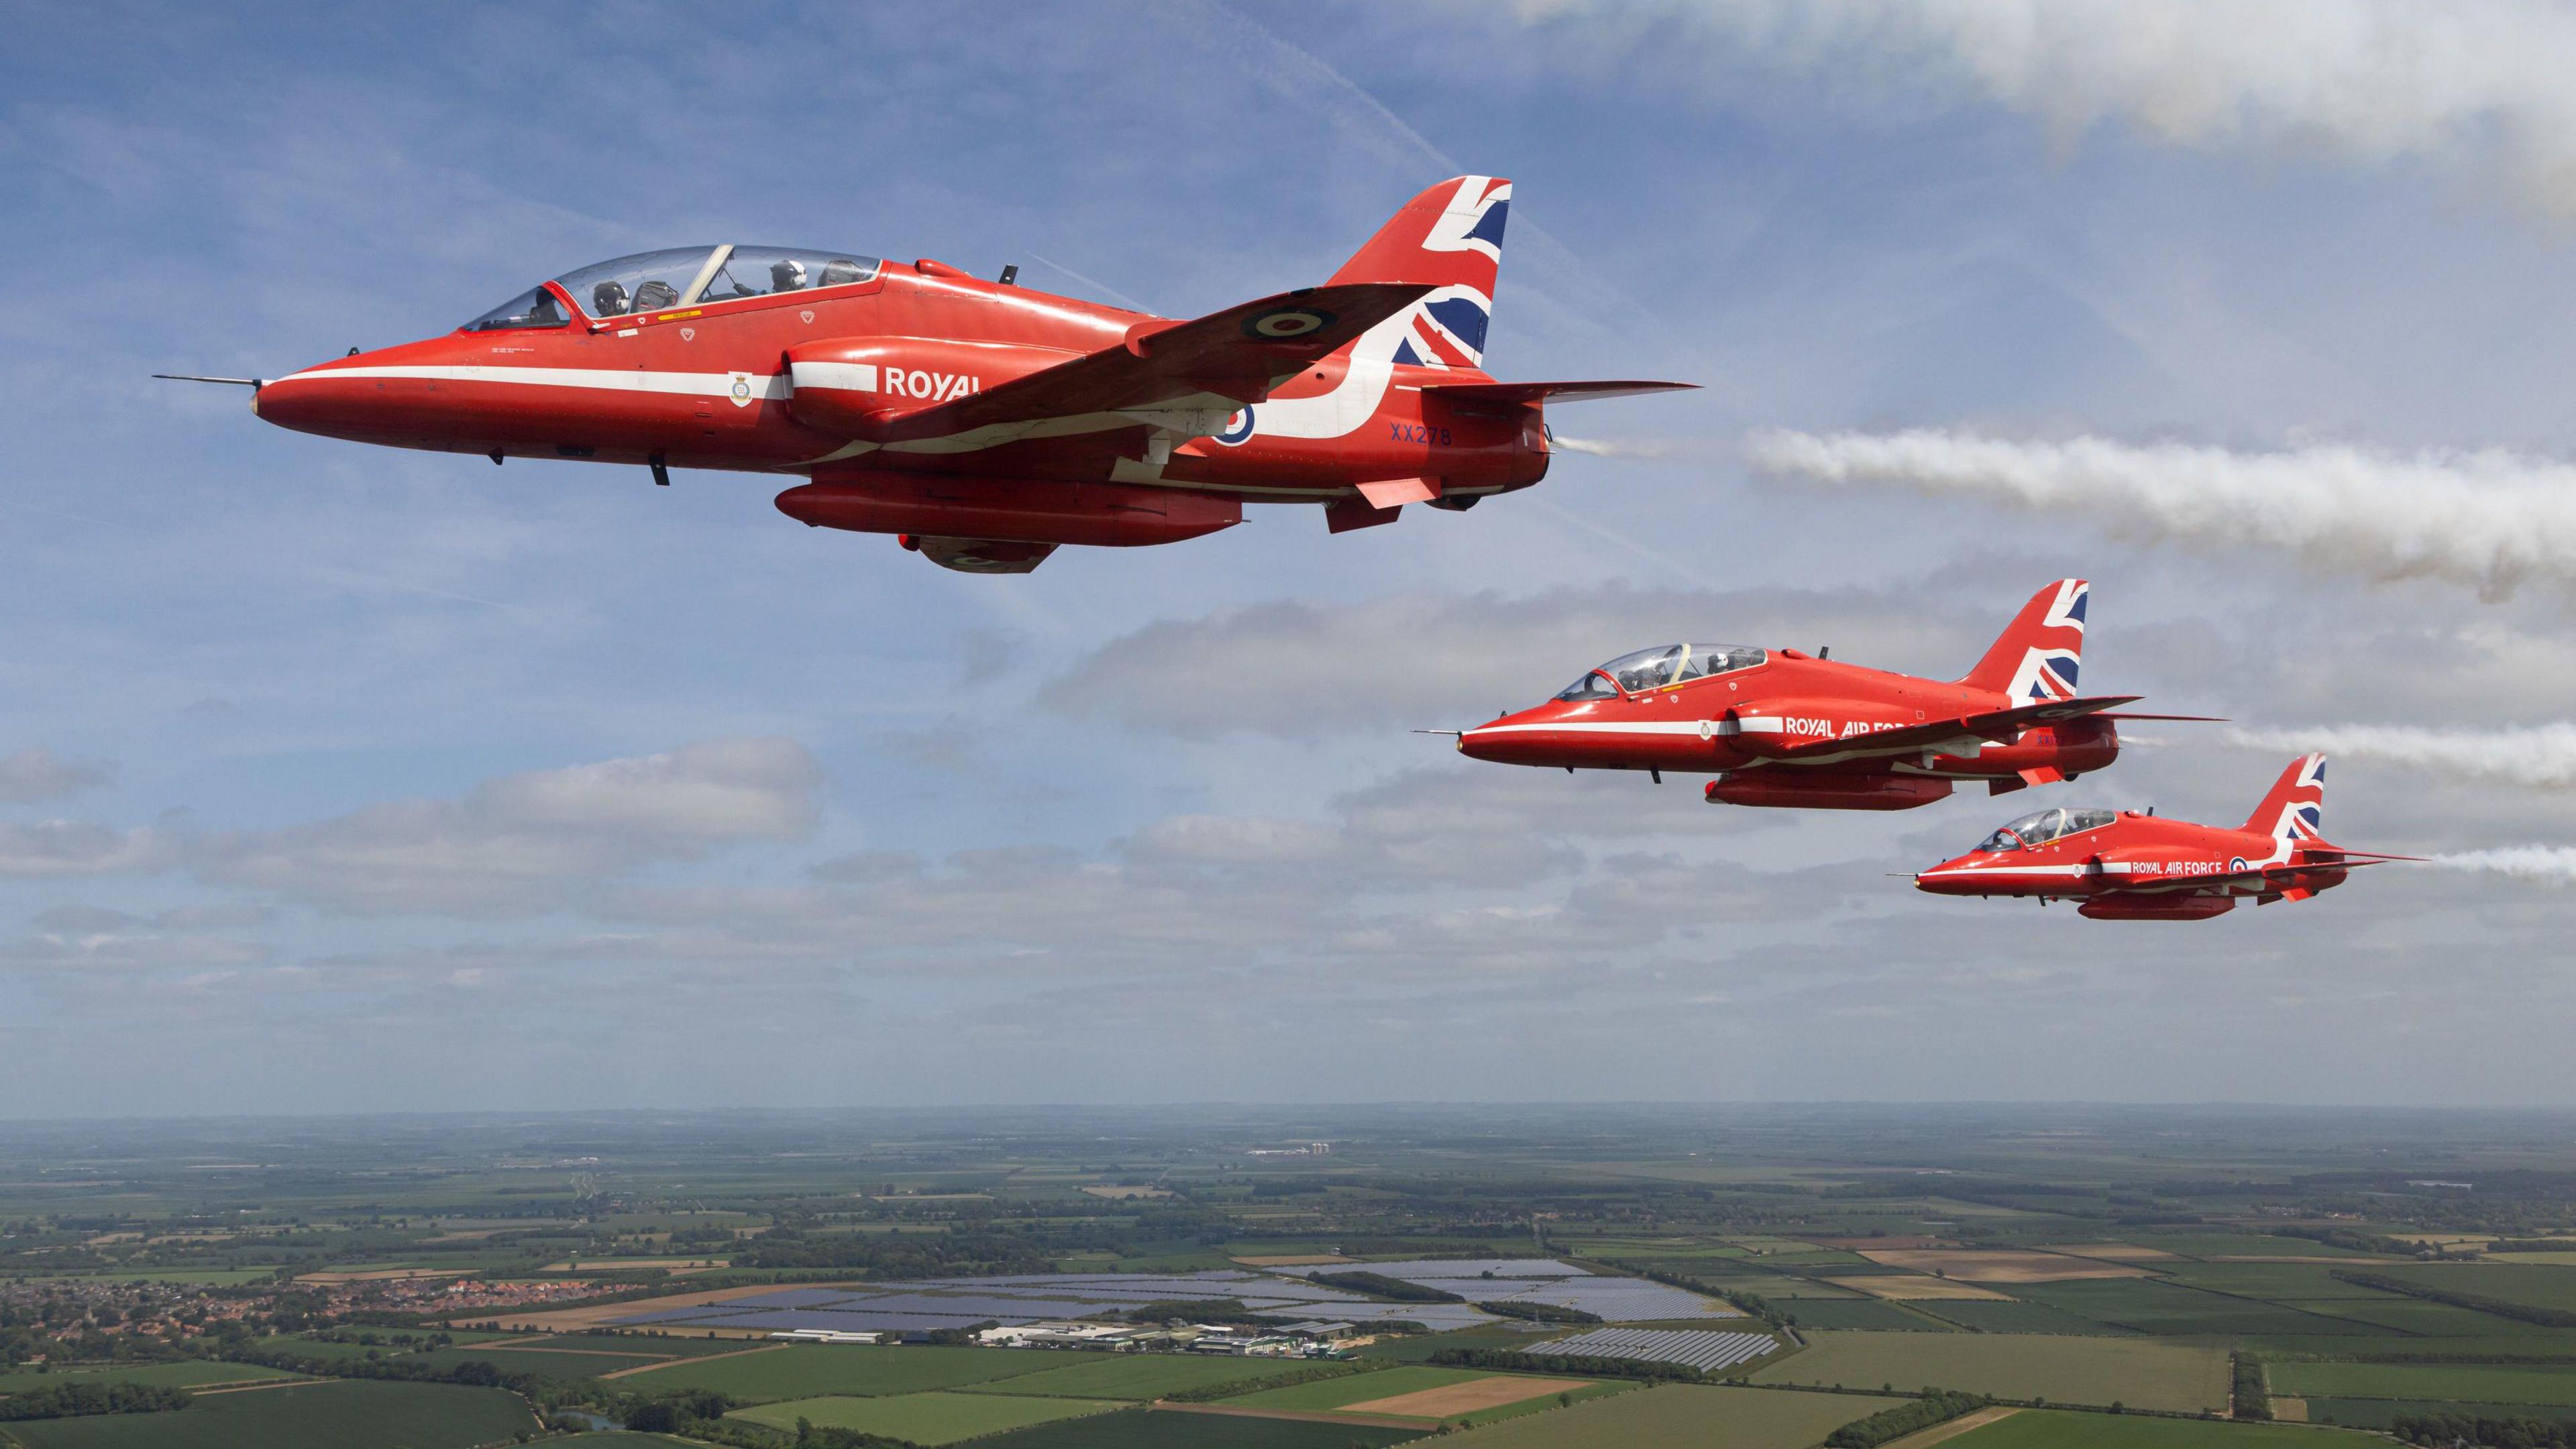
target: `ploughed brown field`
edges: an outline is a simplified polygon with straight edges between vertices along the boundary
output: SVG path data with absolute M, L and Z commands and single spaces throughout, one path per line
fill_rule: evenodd
M 2009 1283 L 2035 1283 L 2083 1279 L 2147 1277 L 2146 1269 L 2046 1252 L 2001 1250 L 1876 1250 L 1865 1250 L 1861 1256 L 1884 1265 L 1906 1268 L 1928 1274 L 1938 1272 L 1955 1279 Z
M 1399 1395 L 1340 1406 L 1339 1412 L 1439 1419 L 1590 1387 L 1592 1381 L 1496 1375 Z

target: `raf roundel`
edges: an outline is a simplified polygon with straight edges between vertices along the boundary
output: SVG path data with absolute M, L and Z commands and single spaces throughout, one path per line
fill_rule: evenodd
M 1247 335 L 1264 340 L 1287 340 L 1306 336 L 1330 325 L 1335 320 L 1332 314 L 1318 310 L 1299 308 L 1285 308 L 1264 313 L 1247 321 L 1243 326 Z
M 1251 438 L 1256 430 L 1255 408 L 1246 406 L 1229 417 L 1221 431 L 1214 435 L 1217 442 L 1225 446 L 1238 446 Z

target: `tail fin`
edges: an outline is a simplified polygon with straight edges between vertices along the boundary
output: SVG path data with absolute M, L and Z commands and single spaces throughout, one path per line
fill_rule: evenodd
M 1398 282 L 1437 288 L 1406 312 L 1379 325 L 1353 344 L 1355 359 L 1444 368 L 1481 368 L 1512 187 L 1508 179 L 1472 176 L 1443 181 L 1414 197 L 1329 280 L 1333 283 Z
M 2295 760 L 2282 774 L 2242 827 L 2248 833 L 2267 835 L 2276 841 L 2296 844 L 2321 840 L 2322 804 L 2326 755 L 2314 753 Z
M 2040 589 L 2028 602 L 1973 669 L 1958 682 L 1973 688 L 2006 692 L 2016 704 L 2075 697 L 2090 589 L 2086 580 L 2066 578 Z

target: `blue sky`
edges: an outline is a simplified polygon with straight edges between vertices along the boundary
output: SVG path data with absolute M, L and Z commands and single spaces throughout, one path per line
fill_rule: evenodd
M 0 1113 L 35 1115 L 229 1110 L 1229 1098 L 2035 1098 L 2558 1103 L 2568 1098 L 2565 890 L 2490 874 L 2389 871 L 2315 901 L 2171 929 L 1918 896 L 1888 875 L 1954 853 L 2036 795 L 1861 817 L 1716 810 L 1688 787 L 1471 765 L 1411 732 L 1535 701 L 1599 659 L 1673 637 L 1736 639 L 1955 674 L 2035 586 L 2068 573 L 2096 581 L 2085 683 L 2260 724 L 2531 726 L 2569 717 L 2566 594 L 2353 578 L 2256 547 L 2186 545 L 2074 518 L 1751 475 L 1735 451 L 1746 430 L 1934 427 L 2230 446 L 2576 449 L 2576 301 L 2549 114 L 2500 81 L 2486 131 L 2433 118 L 2396 141 L 2275 100 L 2272 50 L 2188 52 L 2188 72 L 2244 86 L 2237 125 L 2178 121 L 2148 60 L 2084 53 L 2094 115 L 1906 7 L 1817 6 L 1808 31 L 1764 5 L 1240 6 L 1173 2 L 1075 7 L 455 7 L 435 19 L 332 8 L 15 8 L 0 71 L 0 247 L 19 264 L 5 318 L 0 597 Z M 1561 458 L 1546 485 L 1476 510 L 1333 538 L 1308 508 L 1156 551 L 1067 550 L 1025 579 L 940 572 L 878 538 L 795 527 L 769 505 L 779 480 L 414 455 L 288 434 L 253 420 L 237 392 L 148 381 L 155 370 L 264 374 L 449 328 L 545 275 L 648 246 L 732 239 L 925 257 L 1182 316 L 1320 279 L 1415 190 L 1464 170 L 1518 182 L 1487 364 L 1503 377 L 1672 376 L 1705 392 L 1562 410 L 1557 429 L 1663 455 Z M 2351 844 L 2426 853 L 2569 842 L 2566 796 L 2356 760 L 2335 770 L 2328 829 Z M 2284 761 L 2177 725 L 2056 799 L 2238 819 Z

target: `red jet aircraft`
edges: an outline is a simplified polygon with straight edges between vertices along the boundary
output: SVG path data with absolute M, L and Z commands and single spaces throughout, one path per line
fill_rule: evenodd
M 1914 878 L 1920 890 L 1941 894 L 2080 900 L 2079 915 L 2095 919 L 2199 920 L 2225 913 L 2241 898 L 2300 901 L 2343 882 L 2352 868 L 2414 858 L 2348 850 L 2327 843 L 2320 836 L 2325 757 L 2317 753 L 2294 760 L 2241 828 L 2228 829 L 2105 809 L 2053 809 L 2026 816 L 1996 830 L 1974 851 L 1920 872 Z
M 2105 714 L 2137 696 L 2078 697 L 2075 693 L 2089 592 L 2086 582 L 2069 578 L 2041 588 L 1968 675 L 1948 683 L 1869 669 L 1792 650 L 1709 644 L 1669 645 L 1638 651 L 1593 669 L 1549 702 L 1460 733 L 1457 748 L 1473 758 L 1537 766 L 1719 773 L 1704 789 L 1709 802 L 1756 806 L 1891 810 L 1917 807 L 1949 796 L 1955 781 L 1984 781 L 1992 794 L 2064 780 L 2110 765 L 2118 754 L 2116 718 L 2173 718 Z
M 298 431 L 385 445 L 504 457 L 567 458 L 648 466 L 663 484 L 671 467 L 806 474 L 776 505 L 805 524 L 890 534 L 941 565 L 972 572 L 1027 572 L 1061 544 L 1142 545 L 1194 538 L 1239 523 L 1245 501 L 1322 503 L 1333 532 L 1391 522 L 1408 501 L 1455 511 L 1542 479 L 1551 456 L 1543 409 L 1548 399 L 1621 396 L 1688 386 L 1655 382 L 1498 383 L 1480 368 L 1512 187 L 1505 179 L 1464 176 L 1423 191 L 1326 282 L 1182 322 L 1022 288 L 926 259 L 907 264 L 840 252 L 744 245 L 698 246 L 617 258 L 544 282 L 446 336 L 346 356 L 276 379 L 191 378 L 250 384 L 259 416 Z

